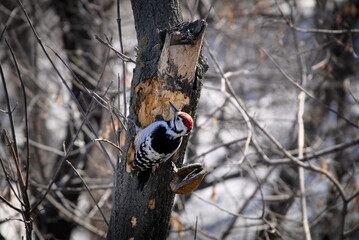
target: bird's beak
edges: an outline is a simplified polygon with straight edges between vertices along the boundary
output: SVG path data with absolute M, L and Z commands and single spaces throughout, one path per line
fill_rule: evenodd
M 172 109 L 174 113 L 174 118 L 175 120 L 179 111 L 174 107 L 174 106 L 171 102 L 169 102 Z

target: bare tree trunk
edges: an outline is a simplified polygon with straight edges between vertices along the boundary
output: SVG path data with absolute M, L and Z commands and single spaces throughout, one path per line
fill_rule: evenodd
M 167 1 L 163 0 L 159 1 L 153 0 L 149 1 L 137 0 L 132 2 L 138 41 L 138 49 L 137 63 L 131 87 L 130 117 L 137 120 L 139 127 L 145 127 L 159 119 L 168 119 L 170 111 L 169 101 L 194 117 L 202 84 L 201 79 L 207 66 L 200 54 L 202 45 L 204 31 L 206 24 L 202 21 L 178 25 L 182 20 L 181 12 L 177 0 Z M 126 143 L 121 161 L 117 165 L 115 183 L 114 202 L 107 239 L 166 239 L 167 231 L 174 198 L 174 194 L 168 186 L 174 176 L 170 161 L 161 165 L 158 171 L 152 175 L 142 191 L 137 188 L 137 177 L 132 175 L 130 166 L 134 156 L 132 141 L 135 134 L 134 127 L 130 125 L 126 135 Z M 171 160 L 175 161 L 178 166 L 182 165 L 183 159 L 188 138 L 185 138 L 179 150 Z M 175 29 L 170 27 L 177 25 Z
M 325 79 L 325 83 L 318 86 L 315 90 L 318 99 L 322 99 L 329 106 L 336 106 L 338 113 L 350 116 L 350 108 L 347 100 L 350 95 L 350 90 L 345 83 L 351 75 L 355 74 L 356 65 L 353 50 L 353 38 L 356 35 L 349 32 L 338 35 L 319 35 L 318 40 L 324 42 L 329 40 L 333 42 L 323 51 L 323 55 L 327 55 L 328 59 L 321 73 Z M 342 201 L 338 196 L 338 190 L 335 188 L 329 188 L 326 203 L 328 211 L 316 224 L 313 228 L 317 238 L 329 240 L 336 239 L 344 239 L 343 235 L 346 230 L 347 211 L 347 207 L 342 205 Z M 337 8 L 331 8 L 330 4 L 325 1 L 318 1 L 316 7 L 316 16 L 318 28 L 330 26 L 332 30 L 341 29 L 351 29 L 355 28 L 359 18 L 358 10 L 359 6 L 358 1 L 347 0 L 342 2 L 335 7 Z M 338 151 L 333 156 L 333 161 L 330 167 L 339 182 L 344 186 L 349 186 L 356 181 L 350 170 L 354 167 L 353 163 L 357 161 L 356 157 L 345 151 Z M 312 131 L 313 137 L 325 136 L 329 125 L 333 125 L 333 119 L 331 119 L 328 112 L 320 106 L 316 106 L 310 115 L 315 116 L 307 124 Z M 353 130 L 348 124 L 343 124 L 342 119 L 338 118 L 334 120 L 336 125 L 336 133 L 333 137 L 334 143 L 339 143 L 347 140 Z M 310 142 L 314 137 L 307 138 Z M 351 235 L 352 239 L 357 239 Z
M 90 1 L 86 4 L 79 4 L 77 1 L 67 0 L 65 1 L 50 1 L 51 6 L 59 18 L 62 28 L 61 34 L 63 46 L 70 64 L 73 64 L 77 66 L 73 71 L 79 80 L 89 89 L 96 91 L 101 90 L 95 85 L 100 82 L 99 77 L 101 74 L 101 67 L 99 63 L 103 62 L 96 59 L 101 59 L 102 49 L 98 47 L 98 43 L 93 36 L 96 29 L 96 23 L 88 20 L 92 16 L 100 16 L 98 8 L 91 8 L 90 5 L 97 6 L 97 1 Z M 69 219 L 63 216 L 52 203 L 46 202 L 46 211 L 41 211 L 36 219 L 41 231 L 46 234 L 52 234 L 55 238 L 62 239 L 69 239 L 73 229 L 76 225 Z M 83 183 L 73 183 L 75 172 L 67 165 L 63 165 L 60 173 L 56 180 L 56 185 L 60 187 L 79 187 Z M 93 150 L 90 146 L 86 151 L 80 151 L 76 154 L 73 154 L 67 158 L 76 168 L 87 169 L 89 151 Z M 67 145 L 71 142 L 77 129 L 81 125 L 81 121 L 75 114 L 71 114 L 67 124 L 67 132 L 65 142 Z M 82 87 L 77 84 L 72 84 L 71 89 L 80 103 L 83 109 L 88 110 L 92 97 L 83 93 Z M 99 128 L 103 115 L 103 108 L 93 108 L 88 118 L 96 129 Z M 64 193 L 62 197 L 75 204 L 81 192 L 77 193 Z M 87 145 L 93 141 L 85 134 L 79 134 L 77 141 Z M 56 170 L 58 164 L 64 164 L 61 160 L 63 156 L 57 156 L 55 162 L 52 166 Z M 79 146 L 74 145 L 73 150 L 79 149 Z M 56 200 L 61 198 L 55 195 Z M 85 12 L 83 8 L 89 9 Z M 75 78 L 72 83 L 76 83 Z M 43 163 L 49 165 L 51 163 Z M 62 228 L 58 228 L 59 224 Z M 104 0 L 103 4 L 107 3 Z

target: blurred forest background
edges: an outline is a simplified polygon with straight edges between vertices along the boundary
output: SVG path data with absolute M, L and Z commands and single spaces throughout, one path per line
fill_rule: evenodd
M 359 165 L 359 104 L 359 2 L 352 0 L 260 0 L 256 1 L 242 0 L 180 0 L 184 20 L 204 19 L 208 22 L 203 53 L 207 58 L 210 68 L 206 74 L 195 124 L 188 147 L 185 162 L 200 162 L 206 166 L 208 173 L 196 192 L 185 196 L 176 195 L 168 239 L 359 239 L 359 175 L 356 169 Z M 117 133 L 124 131 L 123 118 L 127 113 L 130 86 L 137 53 L 136 35 L 130 1 L 120 1 L 120 10 L 114 0 L 57 1 L 53 0 L 22 1 L 32 25 L 28 21 L 20 4 L 12 0 L 1 0 L 0 5 L 0 62 L 2 71 L 0 93 L 1 164 L 0 173 L 0 239 L 19 239 L 26 234 L 25 227 L 33 226 L 33 239 L 104 239 L 111 211 L 115 161 L 120 152 L 105 140 L 123 144 L 124 137 L 116 139 Z M 118 21 L 121 25 L 123 44 L 119 40 Z M 123 63 L 120 52 L 130 57 Z

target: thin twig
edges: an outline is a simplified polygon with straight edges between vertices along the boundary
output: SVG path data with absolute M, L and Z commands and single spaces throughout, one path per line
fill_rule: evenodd
M 76 137 L 69 143 L 67 153 L 71 149 L 74 143 L 74 141 L 77 137 L 83 125 L 84 121 L 86 122 L 91 130 L 94 134 L 98 138 L 97 134 L 95 130 L 87 117 L 87 114 L 85 113 L 78 100 L 63 77 L 46 50 L 44 45 L 42 41 L 38 35 L 31 21 L 25 8 L 20 0 L 17 0 L 23 12 L 24 13 L 28 23 L 40 46 L 42 50 L 51 64 L 51 65 L 57 74 L 68 91 L 70 93 L 71 97 L 76 104 L 84 120 L 81 125 L 80 130 L 79 128 Z M 39 199 L 37 203 L 33 206 L 32 211 L 34 211 L 40 203 L 44 200 L 46 196 L 49 192 L 51 188 L 54 183 L 56 178 L 60 172 L 60 170 L 64 162 L 65 158 L 63 158 L 57 168 L 51 182 L 50 183 L 48 188 L 45 192 L 43 196 Z M 105 154 L 107 154 L 107 157 L 113 169 L 115 169 L 114 163 L 112 161 L 103 145 L 100 143 L 101 148 L 103 149 Z
M 300 195 L 301 208 L 302 216 L 302 220 L 303 228 L 306 240 L 311 240 L 311 236 L 307 212 L 306 190 L 305 181 L 305 172 L 303 167 L 298 167 L 298 172 Z M 305 96 L 306 98 L 305 92 L 301 91 L 298 95 L 298 109 L 297 113 L 298 131 L 297 144 L 298 142 L 298 157 L 302 158 L 304 154 L 305 134 L 304 122 L 304 118 Z M 306 65 L 302 54 L 299 54 L 300 51 L 299 48 L 298 40 L 296 32 L 292 32 L 294 40 L 294 44 L 297 55 L 297 60 L 299 68 L 301 75 L 301 84 L 306 87 L 308 79 Z
M 302 219 L 303 227 L 306 240 L 311 240 L 310 228 L 309 227 L 307 211 L 307 205 L 305 191 L 306 193 L 305 182 L 304 168 L 300 167 L 299 168 L 299 183 L 301 196 L 300 197 L 301 201 Z M 301 91 L 298 96 L 298 101 L 299 99 L 298 106 L 298 157 L 301 158 L 303 157 L 304 139 L 304 121 L 303 119 L 304 115 L 305 93 Z
M 207 12 L 207 13 L 204 18 L 204 20 L 208 20 L 207 19 L 213 7 L 214 3 L 216 0 L 212 0 L 211 3 L 210 7 Z
M 72 147 L 74 143 L 74 141 L 77 137 L 80 132 L 83 125 L 85 121 L 97 139 L 99 137 L 98 136 L 87 117 L 88 112 L 86 113 L 85 113 L 77 99 L 74 95 L 67 83 L 64 79 L 55 65 L 48 54 L 42 42 L 34 28 L 25 9 L 20 0 L 18 0 L 19 3 L 33 32 L 39 43 L 41 48 L 50 62 L 52 66 L 69 92 L 72 98 L 75 102 L 84 120 L 82 123 L 75 136 L 68 146 L 67 154 Z M 36 209 L 36 208 L 44 199 L 49 192 L 56 178 L 59 173 L 65 159 L 66 158 L 63 158 L 55 171 L 55 173 L 47 189 L 44 194 L 40 199 L 34 206 L 32 210 L 32 211 Z M 110 163 L 114 170 L 115 167 L 111 159 L 101 142 L 100 145 Z M 63 60 L 62 58 L 61 58 L 57 55 L 64 64 L 71 72 L 78 81 L 77 75 L 73 73 L 73 72 Z M 90 107 L 93 101 L 91 100 Z M 89 107 L 88 111 L 91 109 Z
M 11 208 L 19 213 L 23 212 L 22 211 L 22 210 L 12 205 L 11 203 L 1 196 L 0 195 L 0 200 L 1 200 L 7 205 Z
M 220 144 L 216 146 L 215 146 L 207 151 L 202 153 L 198 155 L 196 155 L 187 160 L 188 162 L 192 162 L 196 159 L 200 158 L 220 148 L 229 146 L 238 142 L 244 141 L 248 138 L 247 137 L 243 137 L 243 138 L 236 139 L 225 143 Z
M 101 196 L 97 203 L 99 207 L 105 206 L 103 205 L 108 201 L 109 197 L 112 197 L 113 196 L 112 192 L 113 193 L 112 189 L 107 189 Z M 97 207 L 93 207 L 89 212 L 88 215 L 90 218 L 94 218 L 95 215 L 97 211 Z
M 218 71 L 222 77 L 223 80 L 225 80 L 226 87 L 228 88 L 229 93 L 237 104 L 233 105 L 240 111 L 243 117 L 245 117 L 247 125 L 251 130 L 252 126 L 246 118 L 249 118 L 251 123 L 252 121 L 257 127 L 259 129 L 277 146 L 277 148 L 283 152 L 285 156 L 289 158 L 290 160 L 298 165 L 315 172 L 320 173 L 326 176 L 337 188 L 341 196 L 344 200 L 346 199 L 345 192 L 341 186 L 337 179 L 328 172 L 318 167 L 313 166 L 302 163 L 298 159 L 293 156 L 281 145 L 279 141 L 275 138 L 267 131 L 252 117 L 248 114 L 246 109 L 244 108 L 242 103 L 235 93 L 228 79 L 224 77 L 224 73 L 223 72 L 216 61 L 211 51 L 208 47 L 208 44 L 205 42 L 207 46 L 208 52 L 214 62 L 216 67 L 216 71 Z M 287 75 L 291 82 L 308 95 L 308 94 L 315 100 L 320 102 L 319 100 L 312 96 L 302 87 L 298 84 L 291 78 Z M 286 73 L 282 68 L 278 68 L 282 71 L 284 71 L 283 74 L 287 74 Z M 358 127 L 358 126 L 351 122 L 351 125 Z M 253 130 L 249 131 L 249 133 L 253 133 Z M 269 54 L 268 56 L 270 59 L 271 57 Z M 276 64 L 273 58 L 274 63 Z
M 316 158 L 342 150 L 359 144 L 359 138 L 349 142 L 337 144 L 333 146 L 311 153 L 306 153 L 306 155 L 304 157 L 300 158 L 297 159 L 300 161 L 307 161 L 311 159 Z M 268 161 L 268 163 L 275 164 L 287 164 L 291 162 L 292 161 L 288 158 L 283 158 L 281 159 L 272 159 Z
M 335 113 L 336 115 L 344 120 L 352 126 L 358 129 L 359 129 L 359 126 L 341 114 L 324 103 L 317 98 L 315 97 L 308 91 L 295 81 L 294 77 L 293 77 L 288 73 L 287 73 L 285 69 L 281 67 L 279 63 L 276 61 L 274 59 L 264 48 L 260 48 L 275 66 L 283 75 L 287 80 L 288 80 L 295 86 L 302 91 L 313 100 L 331 112 Z
M 9 118 L 12 137 L 14 144 L 14 150 L 17 157 L 18 157 L 18 152 L 16 138 L 14 122 L 13 115 L 11 109 L 11 105 L 6 83 L 5 78 L 3 71 L 2 65 L 0 63 L 0 71 L 2 82 L 3 87 L 7 106 L 7 113 Z
M 222 86 L 222 90 L 226 95 L 231 97 L 230 100 L 233 104 L 236 109 L 240 112 L 246 122 L 248 130 L 248 134 L 246 143 L 244 153 L 238 164 L 242 164 L 242 162 L 246 159 L 246 155 L 249 148 L 249 144 L 254 141 L 253 140 L 254 138 L 253 134 L 254 132 L 253 127 L 251 123 L 251 119 L 252 119 L 245 108 L 244 105 L 240 99 L 235 92 L 229 80 L 225 75 L 223 71 L 216 60 L 209 47 L 207 42 L 205 40 L 205 44 L 207 47 L 208 52 L 215 65 L 217 73 L 219 73 L 222 79 L 223 84 Z M 262 201 L 263 207 L 262 211 L 262 215 L 260 218 L 272 228 L 273 228 L 271 224 L 264 218 L 264 201 Z M 259 186 L 262 199 L 265 199 L 263 198 L 263 194 L 260 184 Z M 252 166 L 251 165 L 250 161 L 247 161 L 250 166 Z M 256 177 L 258 182 L 259 182 L 257 177 Z
M 119 128 L 121 127 L 118 125 L 116 130 L 116 125 L 115 123 L 113 107 L 111 105 L 110 101 L 108 101 L 108 108 L 110 109 L 109 114 L 110 112 L 111 125 L 114 133 L 116 133 L 116 143 L 115 145 L 119 147 L 119 150 L 122 154 L 121 143 L 121 132 L 123 128 Z M 120 120 L 119 122 L 121 122 Z M 119 99 L 120 101 L 120 98 Z
M 0 75 L 2 80 L 2 84 L 4 89 L 5 97 L 7 105 L 7 113 L 9 117 L 11 131 L 12 133 L 14 144 L 13 148 L 12 148 L 14 152 L 14 158 L 18 158 L 17 146 L 16 141 L 16 137 L 14 123 L 11 109 L 11 105 L 6 83 L 5 78 L 3 71 L 3 69 L 1 63 L 0 64 Z M 24 207 L 26 205 L 16 193 L 11 184 L 9 180 L 8 182 L 10 187 L 14 193 L 21 204 L 23 204 Z M 7 176 L 5 169 L 3 165 L 2 160 L 1 162 L 3 169 L 5 175 Z
M 117 22 L 118 30 L 120 45 L 122 48 L 122 39 L 121 22 L 120 4 L 120 0 L 117 0 Z M 118 86 L 117 85 L 118 93 L 118 104 L 117 106 L 119 110 L 121 106 L 121 98 L 120 94 L 121 90 L 121 82 L 120 75 L 119 72 L 117 76 Z M 117 142 L 121 141 L 120 140 L 120 132 L 117 132 Z M 123 52 L 123 50 L 121 47 L 121 52 Z M 127 99 L 124 99 L 124 103 L 126 100 Z M 124 64 L 124 61 L 123 62 Z
M 281 8 L 277 0 L 275 0 L 276 4 L 276 5 L 287 25 L 296 31 L 304 33 L 313 33 L 332 34 L 341 34 L 350 32 L 353 33 L 359 33 L 359 29 L 341 29 L 337 30 L 327 29 L 305 29 L 297 27 L 291 22 L 289 18 L 286 17 Z
M 189 229 L 194 232 L 196 231 L 195 227 L 192 226 L 192 224 L 189 224 L 184 221 L 179 214 L 173 211 L 171 214 L 171 218 L 174 218 L 181 223 L 184 227 Z M 204 239 L 208 239 L 219 240 L 219 238 L 208 232 L 197 227 L 197 231 L 198 235 L 201 234 L 207 238 Z M 177 231 L 182 232 L 185 230 L 183 229 Z
M 5 25 L 3 30 L 2 31 L 0 35 L 0 41 L 2 41 L 2 39 L 7 29 L 7 25 Z
M 22 200 L 23 200 L 23 207 L 22 214 L 25 226 L 26 232 L 26 238 L 27 240 L 31 240 L 32 229 L 31 208 L 31 207 L 28 194 L 26 188 L 24 179 L 21 171 L 20 166 L 19 160 L 15 152 L 15 149 L 11 140 L 6 130 L 4 130 L 5 137 L 7 141 L 9 147 L 15 164 L 19 181 L 20 188 Z
M 30 154 L 29 135 L 28 118 L 27 99 L 26 92 L 24 83 L 18 66 L 16 58 L 12 49 L 7 40 L 5 38 L 5 41 L 9 49 L 13 59 L 14 63 L 18 76 L 23 94 L 24 106 L 25 129 L 26 143 L 26 171 L 25 188 L 25 192 L 28 188 L 29 175 L 30 159 Z
M 4 165 L 3 159 L 0 156 L 0 164 L 4 173 L 6 181 L 7 181 L 8 185 L 18 201 L 19 201 L 21 205 L 25 205 L 21 199 L 20 198 L 18 194 L 13 187 L 13 186 L 10 181 L 9 175 L 8 175 Z
M 241 215 L 253 199 L 258 192 L 259 191 L 263 192 L 262 191 L 262 186 L 268 179 L 275 169 L 275 167 L 272 167 L 266 174 L 258 183 L 257 187 L 256 188 L 251 195 L 246 200 L 238 211 L 237 213 Z M 226 230 L 223 233 L 221 237 L 221 239 L 225 239 L 226 238 L 230 235 L 231 231 L 235 225 L 236 221 L 237 223 L 238 218 L 239 217 L 235 216 L 228 225 Z M 265 209 L 266 208 L 262 207 L 262 218 L 264 217 Z M 261 192 L 262 205 L 263 204 L 265 204 L 264 198 Z
M 35 29 L 28 15 L 26 10 L 20 0 L 17 1 L 20 5 L 32 30 L 33 33 L 38 41 L 39 44 L 42 50 L 45 54 L 47 58 L 50 62 L 55 71 L 70 94 L 73 100 L 76 104 L 83 118 L 97 139 L 98 135 L 92 125 L 82 107 L 78 100 L 63 77 L 58 69 L 52 60 L 47 52 L 43 43 L 35 30 Z M 107 156 L 107 158 L 113 169 L 115 169 L 114 163 L 111 160 L 105 148 L 100 144 L 101 147 L 104 152 Z M 70 143 L 69 147 L 72 147 L 68 149 L 70 149 L 73 147 Z M 69 65 L 65 64 L 66 68 L 67 67 Z M 70 70 L 72 74 L 74 73 Z M 73 75 L 77 77 L 75 74 Z
M 340 235 L 339 240 L 343 240 L 344 239 L 345 231 L 345 227 L 346 217 L 348 209 L 348 206 L 347 201 L 344 201 L 343 206 L 341 213 L 341 219 L 339 221 L 339 227 Z
M 213 206 L 218 209 L 231 215 L 237 217 L 241 217 L 246 219 L 255 220 L 259 220 L 263 218 L 261 216 L 257 217 L 251 217 L 243 214 L 239 214 L 235 212 L 229 210 L 221 206 L 216 203 L 206 199 L 202 197 L 198 194 L 195 192 L 193 192 L 191 193 L 199 199 L 208 204 Z
M 55 198 L 50 195 L 46 195 L 46 199 L 57 209 L 69 220 L 83 227 L 89 231 L 101 237 L 105 237 L 106 233 L 103 231 L 90 224 L 85 218 L 85 220 L 74 214 L 62 206 L 62 204 L 57 201 L 56 200 Z
M 291 161 L 299 166 L 324 175 L 328 178 L 330 182 L 332 182 L 339 192 L 341 197 L 345 202 L 346 196 L 345 191 L 341 186 L 337 179 L 328 172 L 318 167 L 307 164 L 301 162 L 296 158 L 291 155 L 279 142 L 276 138 L 275 138 L 267 131 L 262 127 L 260 125 L 254 118 L 249 115 L 243 105 L 239 99 L 236 95 L 228 79 L 224 77 L 223 73 L 214 60 L 215 67 L 217 67 L 216 71 L 220 73 L 225 86 L 227 88 L 228 92 L 222 86 L 222 91 L 231 96 L 231 100 L 235 102 L 234 106 L 241 112 L 242 116 L 247 117 L 256 125 L 258 129 L 262 131 L 270 140 L 272 142 L 276 145 L 278 149 L 282 151 Z M 290 79 L 292 83 L 316 101 L 321 102 L 317 99 L 309 94 L 309 92 L 307 91 L 293 80 L 290 75 L 285 72 L 282 68 L 280 68 L 281 72 L 286 75 L 286 77 Z M 353 123 L 349 120 L 345 118 L 345 120 L 349 122 L 358 129 L 359 127 Z M 213 60 L 214 58 L 212 53 L 208 47 L 208 49 L 209 54 Z M 246 125 L 250 128 L 252 128 L 252 125 Z M 253 130 L 249 132 L 253 134 Z M 252 143 L 256 142 L 254 142 L 252 137 Z M 257 151 L 259 146 L 257 144 Z M 276 63 L 273 58 L 272 60 Z M 330 110 L 335 112 L 333 109 Z M 280 65 L 276 65 L 277 67 Z
M 299 159 L 291 155 L 289 151 L 285 149 L 275 137 L 274 137 L 257 122 L 254 118 L 250 117 L 252 122 L 254 123 L 259 130 L 261 130 L 264 134 L 280 151 L 294 163 L 297 165 L 309 170 L 325 175 L 334 185 L 338 190 L 343 200 L 345 201 L 346 197 L 345 191 L 344 190 L 341 186 L 337 179 L 330 173 L 322 168 L 307 164 L 303 163 L 304 162 L 299 161 Z
M 101 43 L 115 52 L 119 58 L 121 58 L 123 61 L 135 63 L 136 65 L 136 62 L 129 57 L 120 52 L 114 48 L 111 44 L 107 43 L 103 40 L 97 35 L 95 35 L 95 38 Z
M 197 232 L 198 220 L 198 216 L 196 216 L 196 219 L 194 233 L 194 240 L 198 239 L 197 238 Z
M 86 114 L 74 95 L 73 97 L 73 92 L 69 89 L 67 84 L 63 79 L 63 78 L 60 74 L 59 76 L 63 81 L 63 82 L 70 92 L 71 95 L 75 101 L 84 119 L 89 127 L 91 131 L 95 136 L 97 138 L 99 138 L 98 134 L 93 127 L 87 116 L 91 109 L 93 104 L 96 99 L 97 98 L 91 98 L 91 100 L 87 111 Z M 90 93 L 90 92 L 85 86 L 82 82 L 68 65 L 63 58 L 62 59 L 56 51 L 55 54 L 65 66 L 71 73 L 72 75 L 84 88 L 88 92 L 90 96 L 95 96 L 99 99 L 104 100 L 96 94 L 96 90 L 98 89 L 100 81 L 102 78 L 103 74 L 102 73 L 98 82 L 97 80 L 97 85 L 95 86 L 95 90 Z M 106 157 L 108 161 L 111 165 L 114 170 L 115 166 L 110 157 L 107 151 L 100 141 L 100 146 Z M 53 52 L 54 50 L 50 48 Z M 104 67 L 103 70 L 104 72 Z
M 114 143 L 108 140 L 109 139 L 105 139 L 99 138 L 101 139 L 94 139 L 94 141 L 99 142 L 104 142 L 109 144 L 118 150 L 122 153 L 122 151 L 121 147 L 120 147 Z
M 194 19 L 194 17 L 198 9 L 199 4 L 199 0 L 196 0 L 195 3 L 194 7 L 191 13 L 191 21 L 195 20 Z
M 46 197 L 46 196 L 50 191 L 55 182 L 56 179 L 61 169 L 64 162 L 68 156 L 68 154 L 72 147 L 73 147 L 74 141 L 71 141 L 65 151 L 65 155 L 64 156 L 60 161 L 57 168 L 56 169 L 51 181 L 48 186 L 45 192 L 42 196 L 37 202 L 37 203 L 33 205 L 32 212 L 39 206 Z M 78 135 L 79 135 L 84 124 L 84 122 L 83 120 L 75 135 L 73 139 L 77 139 Z
M 122 58 L 122 69 L 123 93 L 123 105 L 124 116 L 127 116 L 127 102 L 126 97 L 127 99 L 126 92 L 126 67 L 125 62 Z M 122 34 L 121 18 L 120 5 L 120 0 L 117 0 L 117 21 L 118 27 L 119 39 L 121 51 L 122 53 L 124 52 Z M 119 82 L 118 83 L 118 93 L 119 97 L 120 98 L 120 82 L 120 78 L 118 78 Z M 117 106 L 120 111 L 120 105 Z M 120 139 L 120 135 L 119 134 L 118 139 Z M 119 99 L 119 103 L 120 104 L 120 100 L 121 99 Z
M 17 176 L 18 176 L 21 189 L 22 190 L 26 189 L 25 188 L 25 182 L 23 176 L 21 172 L 21 168 L 19 162 L 19 158 L 18 160 L 17 156 L 15 152 L 14 144 L 13 140 L 12 142 L 6 130 L 4 128 L 4 132 L 5 138 L 7 142 L 9 148 L 11 152 L 17 172 Z M 23 191 L 22 194 L 23 195 L 24 195 Z M 25 197 L 23 196 L 22 196 L 23 198 Z
M 359 195 L 359 191 L 356 192 L 351 196 L 346 199 L 347 204 L 348 203 L 353 200 L 357 198 L 355 197 L 358 197 Z
M 343 233 L 343 238 L 345 239 L 349 239 L 354 235 L 359 232 L 359 224 L 356 225 L 356 226 L 348 230 Z
M 55 186 L 51 189 L 54 191 L 59 191 L 65 193 L 72 193 L 86 191 L 88 190 L 84 187 L 61 187 Z M 88 187 L 91 189 L 91 191 L 100 190 L 112 189 L 113 188 L 113 184 L 111 183 L 112 184 L 102 185 L 92 185 Z M 32 184 L 37 188 L 43 189 L 47 189 L 47 186 L 32 181 Z
M 82 177 L 75 167 L 72 165 L 70 161 L 66 160 L 67 164 L 70 166 L 80 179 L 84 185 L 87 190 L 87 191 L 95 204 L 104 220 L 107 226 L 109 225 L 107 220 L 98 204 L 93 195 L 91 192 L 91 191 L 87 184 Z
M 244 153 L 240 160 L 238 162 L 239 165 L 242 164 L 249 149 L 250 142 L 252 141 L 253 133 L 253 128 L 246 110 L 243 103 L 236 94 L 228 78 L 226 77 L 225 76 L 224 72 L 220 66 L 218 62 L 214 56 L 209 46 L 208 42 L 204 38 L 204 43 L 210 56 L 214 63 L 216 72 L 219 74 L 224 82 L 224 85 L 222 90 L 225 94 L 227 96 L 231 96 L 230 100 L 235 108 L 238 110 L 244 119 L 246 123 L 248 130 L 247 139 L 245 145 Z

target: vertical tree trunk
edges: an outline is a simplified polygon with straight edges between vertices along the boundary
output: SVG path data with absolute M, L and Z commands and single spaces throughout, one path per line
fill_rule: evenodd
M 179 25 L 182 20 L 181 11 L 177 0 L 146 1 L 140 0 L 133 0 L 132 4 L 138 41 L 138 51 L 137 62 L 131 88 L 130 117 L 137 120 L 139 127 L 145 127 L 159 119 L 170 119 L 170 112 L 169 100 L 178 108 L 188 113 L 194 117 L 200 93 L 202 77 L 207 65 L 200 55 L 204 31 L 206 25 L 204 21 L 199 21 Z M 130 166 L 134 156 L 132 141 L 136 131 L 130 124 L 126 137 L 126 143 L 121 160 L 117 167 L 116 172 L 114 202 L 107 239 L 165 239 L 167 232 L 170 216 L 173 204 L 174 194 L 169 188 L 169 184 L 173 177 L 173 171 L 170 161 L 164 164 L 152 175 L 142 191 L 137 188 L 137 177 L 132 175 Z M 180 166 L 182 162 L 188 138 L 185 138 L 181 147 L 172 159 Z M 177 25 L 176 29 L 171 27 Z
M 95 8 L 91 8 L 91 4 L 96 7 L 97 1 L 90 1 L 85 4 L 81 4 L 77 1 L 69 0 L 63 1 L 50 1 L 51 6 L 60 20 L 62 28 L 61 34 L 63 46 L 66 52 L 69 63 L 75 64 L 81 71 L 74 69 L 74 73 L 88 89 L 95 90 L 97 84 L 90 80 L 90 78 L 97 79 L 101 72 L 101 67 L 95 60 L 101 59 L 102 49 L 98 47 L 98 43 L 93 36 L 97 26 L 94 21 L 89 21 L 89 16 L 98 16 L 99 14 Z M 51 234 L 58 239 L 69 239 L 73 229 L 76 225 L 67 218 L 63 216 L 53 204 L 45 201 L 46 211 L 41 211 L 36 219 L 40 230 L 45 234 Z M 71 181 L 76 173 L 67 165 L 63 165 L 59 174 L 55 182 L 58 187 L 80 187 L 82 183 L 75 184 Z M 75 154 L 71 154 L 67 159 L 77 168 L 86 169 L 88 162 L 88 153 L 93 149 L 88 147 L 87 152 L 80 151 Z M 67 144 L 71 142 L 77 129 L 81 124 L 82 120 L 71 113 L 67 123 L 67 132 L 65 142 Z M 83 93 L 83 89 L 76 84 L 71 84 L 71 89 L 84 110 L 86 111 L 93 97 Z M 103 108 L 97 108 L 92 110 L 88 117 L 96 129 L 100 126 L 103 114 Z M 71 202 L 76 203 L 81 192 L 77 193 L 64 193 L 62 196 Z M 76 140 L 86 145 L 94 140 L 84 134 L 80 134 Z M 61 162 L 62 156 L 56 156 L 55 164 L 48 162 L 43 162 L 44 166 L 52 164 L 52 168 L 56 169 L 58 164 L 64 164 Z M 73 150 L 81 148 L 75 144 L 72 149 Z M 89 77 L 85 77 L 80 72 L 85 72 Z M 84 12 L 82 8 L 88 8 L 88 12 Z M 54 195 L 55 199 L 59 199 L 58 195 Z M 103 0 L 102 5 L 108 2 Z M 42 161 L 48 161 L 48 159 L 42 159 Z M 73 83 L 77 82 L 73 78 Z M 47 132 L 46 136 L 51 134 Z
M 327 61 L 320 73 L 325 79 L 325 84 L 321 84 L 315 89 L 316 97 L 329 106 L 334 106 L 341 115 L 347 116 L 351 115 L 350 111 L 349 96 L 350 90 L 345 83 L 351 75 L 355 74 L 356 65 L 353 50 L 353 39 L 356 35 L 349 32 L 340 35 L 322 34 L 318 35 L 319 41 L 324 42 L 331 40 L 332 44 L 321 54 L 329 56 Z M 332 30 L 342 29 L 355 29 L 359 18 L 359 2 L 350 0 L 342 1 L 333 9 L 327 1 L 322 0 L 317 2 L 316 9 L 316 17 L 318 29 L 330 26 Z M 343 238 L 343 233 L 346 229 L 345 221 L 349 218 L 342 219 L 343 214 L 347 214 L 346 209 L 344 212 L 341 205 L 342 201 L 338 196 L 338 190 L 335 188 L 330 188 L 327 194 L 326 203 L 328 211 L 316 224 L 313 228 L 313 232 L 321 239 L 331 240 Z M 332 172 L 343 186 L 351 186 L 356 180 L 351 175 L 348 170 L 353 168 L 353 162 L 356 162 L 355 155 L 352 156 L 345 151 L 337 151 L 332 157 L 333 161 L 329 167 Z M 313 141 L 312 138 L 327 135 L 328 126 L 334 125 L 330 113 L 321 106 L 315 106 L 310 111 L 309 116 L 314 116 L 306 123 L 312 135 L 308 137 L 308 141 Z M 351 126 L 343 123 L 341 118 L 335 119 L 336 129 L 336 135 L 330 136 L 336 144 L 347 141 L 350 137 L 350 133 L 353 131 Z

